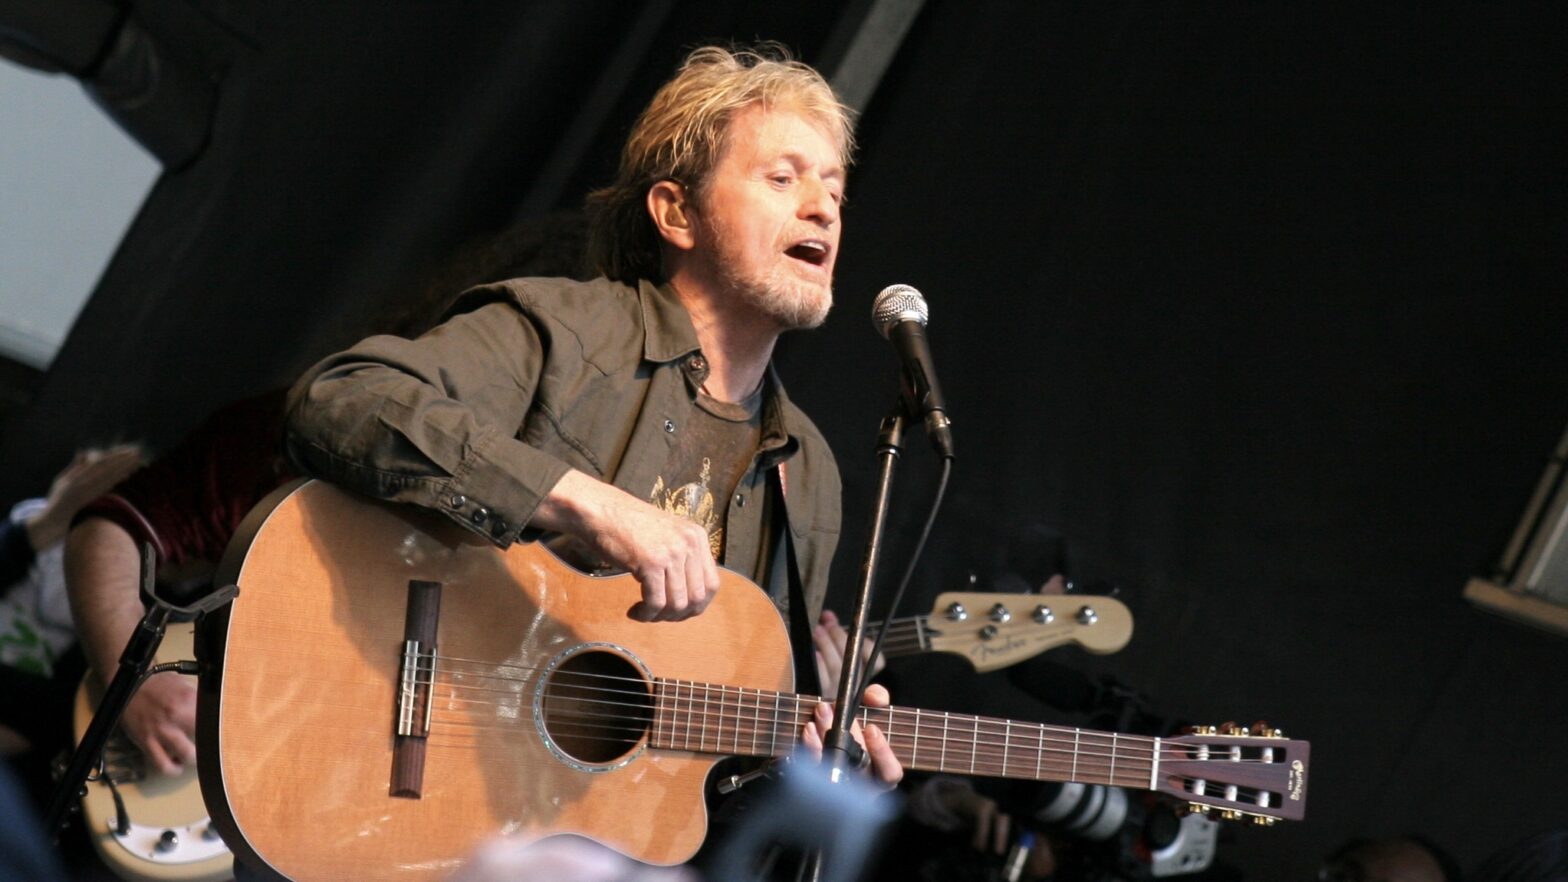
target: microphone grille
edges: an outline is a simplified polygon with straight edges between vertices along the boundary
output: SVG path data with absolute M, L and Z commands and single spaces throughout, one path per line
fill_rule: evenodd
M 914 321 L 923 327 L 927 324 L 929 313 L 928 305 L 919 291 L 911 286 L 902 284 L 895 284 L 883 289 L 875 298 L 872 309 L 873 322 L 879 332 L 884 338 L 888 338 L 892 327 L 902 321 Z

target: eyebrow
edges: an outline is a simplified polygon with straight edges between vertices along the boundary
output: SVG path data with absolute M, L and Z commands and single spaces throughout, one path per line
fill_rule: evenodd
M 824 170 L 819 173 L 824 180 L 832 179 L 843 183 L 847 178 L 847 172 L 845 167 L 842 163 L 835 160 L 833 164 L 824 167 Z M 805 155 L 796 150 L 785 150 L 774 161 L 788 161 L 797 168 L 807 167 L 811 164 Z M 772 163 L 763 163 L 767 165 Z

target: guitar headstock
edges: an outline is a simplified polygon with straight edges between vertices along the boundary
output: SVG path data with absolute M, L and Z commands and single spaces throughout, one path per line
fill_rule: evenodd
M 1130 639 L 1133 628 L 1132 614 L 1122 603 L 1108 596 L 1046 594 L 1013 594 L 949 592 L 938 596 L 926 622 L 931 650 L 955 653 L 969 659 L 978 672 L 989 672 L 1025 660 L 1045 650 L 1071 642 L 1099 655 L 1119 651 Z
M 1183 735 L 1162 739 L 1155 788 L 1188 804 L 1189 809 L 1225 820 L 1250 819 L 1259 825 L 1271 825 L 1280 819 L 1297 820 L 1304 818 L 1310 750 L 1309 742 L 1286 739 L 1282 732 L 1259 721 L 1250 728 L 1228 723 L 1221 726 L 1196 726 Z

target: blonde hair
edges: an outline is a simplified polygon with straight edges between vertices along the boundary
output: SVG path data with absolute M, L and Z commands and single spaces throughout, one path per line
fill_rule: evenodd
M 623 149 L 616 179 L 611 185 L 590 194 L 587 203 L 590 219 L 588 258 L 594 268 L 613 280 L 634 281 L 642 277 L 662 282 L 661 239 L 647 212 L 646 195 L 654 184 L 667 180 L 682 184 L 699 200 L 710 175 L 724 151 L 730 121 L 738 111 L 757 104 L 795 109 L 816 120 L 837 146 L 841 163 L 849 164 L 854 145 L 852 110 L 839 101 L 824 78 L 810 66 L 792 59 L 787 49 L 776 43 L 763 43 L 745 50 L 706 45 L 691 52 L 671 80 L 661 87 L 635 123 Z

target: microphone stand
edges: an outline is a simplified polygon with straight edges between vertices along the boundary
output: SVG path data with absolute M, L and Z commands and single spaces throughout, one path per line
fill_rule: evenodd
M 902 450 L 903 436 L 907 415 L 904 399 L 902 395 L 880 426 L 876 451 L 880 465 L 876 502 L 871 519 L 871 528 L 860 571 L 861 583 L 848 630 L 835 707 L 834 720 L 824 739 L 823 761 L 828 766 L 828 780 L 833 783 L 842 783 L 857 767 L 858 746 L 854 743 L 850 728 L 859 710 L 860 695 L 857 690 L 867 660 L 863 659 L 861 634 L 865 628 L 876 571 L 881 551 L 895 469 Z M 823 860 L 822 847 L 808 851 L 802 866 L 802 877 L 813 882 L 820 879 Z
M 99 703 L 96 711 L 55 788 L 45 817 L 46 831 L 56 843 L 71 817 L 71 811 L 85 792 L 85 783 L 95 768 L 101 768 L 104 748 L 134 693 L 149 675 L 166 671 L 192 675 L 199 671 L 194 661 L 181 661 L 152 665 L 169 622 L 190 622 L 231 601 L 238 593 L 238 586 L 226 586 L 187 606 L 176 606 L 157 596 L 154 584 L 155 555 L 150 544 L 144 543 L 140 550 L 142 592 L 152 601 L 121 655 L 118 669 Z M 129 828 L 122 805 L 116 827 L 122 835 Z

